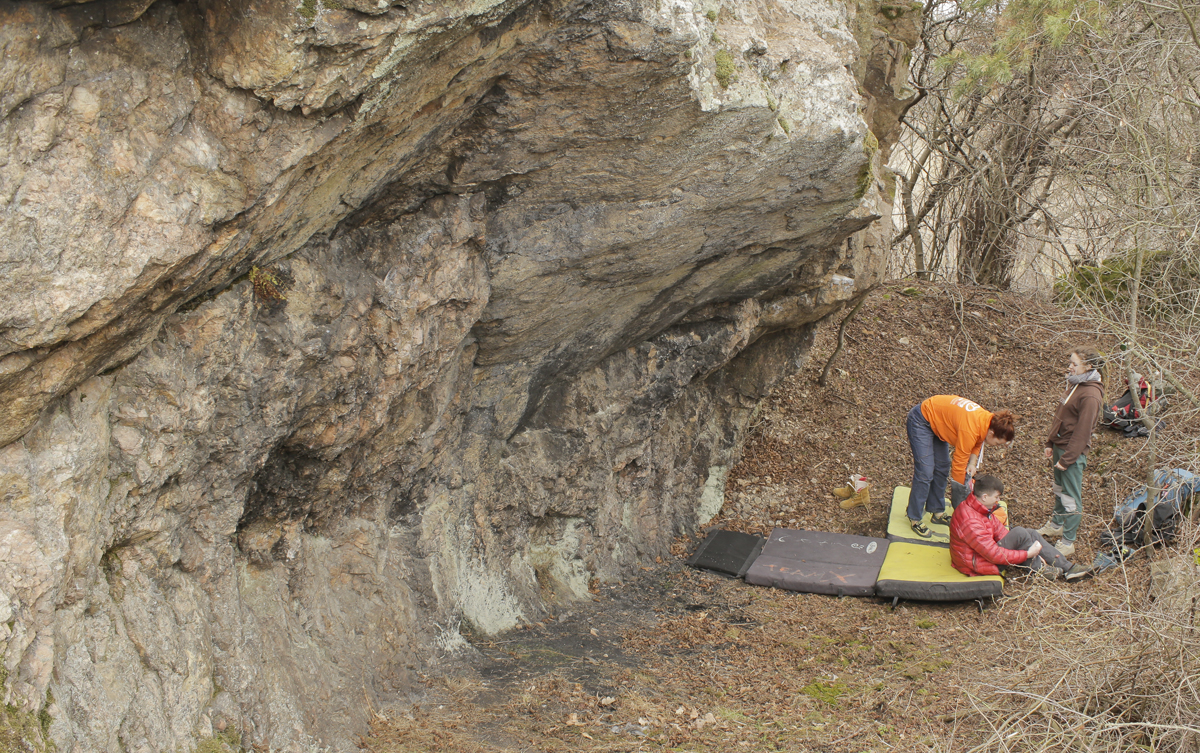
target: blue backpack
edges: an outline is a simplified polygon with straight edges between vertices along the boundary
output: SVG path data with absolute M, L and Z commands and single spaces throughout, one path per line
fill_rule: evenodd
M 1186 469 L 1160 469 L 1155 472 L 1155 493 L 1150 524 L 1151 541 L 1168 543 L 1174 539 L 1179 521 L 1190 498 L 1200 490 L 1200 479 Z M 1102 543 L 1112 545 L 1115 553 L 1120 553 L 1124 549 L 1135 549 L 1142 545 L 1143 533 L 1146 520 L 1148 489 L 1142 485 L 1115 507 L 1110 530 L 1102 534 Z

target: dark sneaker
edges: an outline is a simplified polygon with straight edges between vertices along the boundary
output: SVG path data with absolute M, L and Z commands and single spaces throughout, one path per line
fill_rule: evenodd
M 1051 581 L 1056 580 L 1063 575 L 1063 571 L 1059 567 L 1050 565 L 1045 565 L 1037 571 L 1039 575 Z
M 931 516 L 930 522 L 933 524 L 949 526 L 951 520 L 951 516 L 944 513 L 939 513 Z
M 1092 574 L 1092 569 L 1080 564 L 1075 564 L 1067 571 L 1064 577 L 1066 581 L 1073 581 L 1087 577 Z
M 1096 556 L 1092 565 L 1093 572 L 1102 572 L 1117 567 L 1120 561 L 1116 553 L 1101 553 Z
M 931 531 L 919 521 L 910 521 L 912 531 L 922 538 L 930 538 L 932 535 Z

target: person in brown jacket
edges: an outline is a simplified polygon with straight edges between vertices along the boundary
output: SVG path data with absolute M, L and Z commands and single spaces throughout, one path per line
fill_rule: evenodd
M 1071 352 L 1065 394 L 1057 408 L 1046 443 L 1045 454 L 1053 469 L 1053 489 L 1055 501 L 1052 517 L 1038 532 L 1045 537 L 1062 537 L 1056 548 L 1065 558 L 1072 555 L 1082 516 L 1082 476 L 1087 464 L 1085 452 L 1090 445 L 1090 439 L 1098 418 L 1102 412 L 1103 388 L 1100 370 L 1104 365 L 1104 357 L 1091 348 L 1078 348 Z

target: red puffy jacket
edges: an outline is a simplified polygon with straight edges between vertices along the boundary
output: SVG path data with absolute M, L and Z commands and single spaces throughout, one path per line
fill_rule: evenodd
M 959 571 L 969 576 L 986 575 L 999 575 L 999 566 L 1023 564 L 1028 558 L 1026 550 L 1009 550 L 1001 547 L 996 543 L 1007 535 L 1009 529 L 992 517 L 991 511 L 983 507 L 974 494 L 970 494 L 954 511 L 950 526 L 950 544 L 952 565 Z

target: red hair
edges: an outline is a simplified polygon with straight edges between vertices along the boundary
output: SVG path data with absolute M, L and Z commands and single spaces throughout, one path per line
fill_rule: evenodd
M 994 413 L 989 425 L 989 429 L 995 437 L 1006 442 L 1011 442 L 1015 435 L 1015 421 L 1020 417 L 1007 410 L 1002 409 Z

